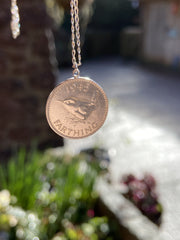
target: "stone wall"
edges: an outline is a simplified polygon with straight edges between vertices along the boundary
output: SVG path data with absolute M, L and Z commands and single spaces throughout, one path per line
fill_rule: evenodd
M 49 146 L 56 144 L 62 145 L 62 139 L 58 137 L 50 130 L 45 117 L 45 106 L 48 95 L 55 85 L 56 73 L 57 69 L 54 48 L 54 41 L 51 30 L 52 23 L 46 12 L 46 8 L 43 0 L 18 0 L 21 20 L 21 35 L 15 40 L 12 39 L 10 28 L 10 0 L 0 0 L 0 7 L 1 8 L 0 15 L 0 99 L 0 152 L 8 151 L 15 147 L 23 145 L 28 146 L 34 141 L 41 145 L 47 144 Z

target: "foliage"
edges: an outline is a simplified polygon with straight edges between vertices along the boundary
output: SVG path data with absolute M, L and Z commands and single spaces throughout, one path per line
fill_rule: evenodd
M 70 65 L 71 63 L 71 26 L 70 5 L 70 1 L 64 0 L 45 0 L 46 2 L 47 9 L 49 14 L 54 20 L 57 26 L 56 31 L 54 31 L 55 42 L 56 48 L 56 57 L 59 64 L 60 65 Z M 93 13 L 93 9 L 92 4 L 94 0 L 79 0 L 79 5 L 80 9 L 79 13 L 80 21 L 81 46 L 82 47 L 84 43 L 86 29 L 89 22 L 91 18 Z
M 146 174 L 143 179 L 139 179 L 134 176 L 130 174 L 131 175 L 124 176 L 123 181 L 123 182 L 127 187 L 127 193 L 124 195 L 133 202 L 145 216 L 146 216 L 153 222 L 158 225 L 160 225 L 161 221 L 162 207 L 158 200 L 158 197 L 155 191 L 156 183 L 154 177 L 149 174 Z
M 70 5 L 70 1 L 64 0 L 54 0 L 57 4 L 58 6 L 64 8 L 64 9 L 68 9 L 69 11 Z M 79 3 L 79 7 L 80 7 L 84 4 L 90 0 L 80 0 L 78 1 Z
M 63 8 L 58 5 L 56 1 L 57 0 L 45 0 L 46 6 L 47 6 L 47 10 L 48 14 L 52 17 L 56 24 L 59 25 L 62 23 L 64 16 L 64 12 Z
M 69 13 L 70 13 L 70 1 L 64 0 L 45 0 L 46 6 L 47 6 L 47 10 L 49 14 L 55 21 L 59 26 L 62 23 L 64 16 L 65 11 Z M 81 11 L 83 18 L 85 18 L 85 15 L 89 20 L 90 15 L 90 11 L 93 0 L 79 0 L 79 5 L 78 5 Z
M 87 211 L 92 208 L 96 199 L 97 195 L 93 189 L 94 182 L 96 177 L 98 173 L 95 167 L 89 165 L 78 156 L 72 159 L 64 159 L 64 162 L 62 163 L 57 159 L 51 162 L 47 161 L 43 170 L 44 179 L 42 190 L 38 194 L 38 208 L 41 207 L 42 209 L 41 216 L 45 225 L 45 229 L 44 231 L 49 238 L 55 233 L 57 232 L 62 219 L 68 219 L 69 221 L 73 221 L 73 223 L 79 223 L 87 220 Z
M 42 157 L 41 153 L 34 151 L 30 151 L 27 155 L 25 149 L 21 149 L 18 154 L 17 154 L 10 160 L 6 166 L 0 166 L 0 188 L 3 189 L 8 189 L 13 196 L 14 194 L 17 198 L 17 204 L 21 206 L 24 209 L 33 209 L 34 203 L 35 205 L 36 194 L 41 188 L 42 183 L 40 182 L 41 168 L 41 163 L 40 161 Z
M 101 239 L 112 240 L 112 238 L 107 236 L 109 232 L 109 227 L 107 222 L 107 218 L 103 217 L 96 217 L 92 219 L 91 219 L 86 223 L 81 224 L 80 226 L 76 226 L 72 224 L 72 223 L 68 221 L 64 221 L 63 226 L 64 224 L 64 233 L 59 233 L 51 240 L 96 240 Z
M 40 221 L 37 216 L 37 215 L 30 211 L 25 212 L 22 208 L 18 207 L 15 207 L 14 205 L 16 201 L 16 198 L 10 195 L 9 191 L 5 190 L 1 190 L 3 191 L 0 191 L 0 231 L 4 231 L 8 232 L 8 235 L 9 239 L 24 239 L 31 240 L 36 237 L 39 233 L 39 229 Z
M 90 240 L 103 239 L 108 232 L 103 232 L 104 227 L 108 224 L 106 218 L 96 218 L 94 210 L 95 202 L 98 196 L 94 189 L 94 182 L 100 171 L 99 162 L 86 163 L 85 155 L 81 155 L 73 157 L 68 156 L 64 156 L 56 158 L 46 154 L 43 154 L 37 151 L 32 151 L 28 153 L 23 149 L 4 166 L 0 166 L 0 188 L 4 197 L 1 197 L 0 206 L 0 231 L 5 230 L 9 235 L 8 240 L 16 240 L 25 239 L 24 236 L 18 237 L 18 233 L 27 233 L 31 234 L 29 239 L 33 239 L 33 233 L 36 240 L 45 240 L 56 239 L 58 233 L 66 239 L 72 240 L 70 232 L 82 233 L 87 237 L 82 239 Z M 87 235 L 86 229 L 93 229 L 93 238 Z M 6 205 L 3 207 L 1 201 L 6 198 Z M 11 224 L 14 218 L 14 225 Z M 79 240 L 80 238 L 75 238 Z

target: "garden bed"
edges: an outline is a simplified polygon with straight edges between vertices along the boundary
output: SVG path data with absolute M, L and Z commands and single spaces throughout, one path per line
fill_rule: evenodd
M 88 240 L 134 240 L 138 239 L 143 240 L 150 239 L 150 232 L 153 236 L 158 234 L 158 225 L 160 225 L 161 215 L 161 210 L 155 190 L 155 180 L 152 176 L 147 175 L 142 179 L 138 179 L 131 175 L 125 177 L 116 185 L 111 183 L 108 168 L 110 160 L 106 150 L 97 148 L 83 149 L 80 154 L 75 156 L 70 156 L 63 153 L 57 154 L 50 152 L 45 154 L 37 151 L 32 151 L 28 153 L 23 149 L 12 159 L 4 166 L 0 166 L 0 240 Z M 152 212 L 155 208 L 156 212 Z
M 0 166 L 0 240 L 78 240 L 110 240 L 114 239 L 107 216 L 99 216 L 95 206 L 98 199 L 98 195 L 94 188 L 95 179 L 101 174 L 102 170 L 97 161 L 88 161 L 85 154 L 82 154 L 74 157 L 66 155 L 55 157 L 49 154 L 45 154 L 40 152 L 34 151 L 27 153 L 22 149 L 19 153 L 4 166 Z
M 119 185 L 114 185 L 109 182 L 107 176 L 106 177 L 102 177 L 97 181 L 96 188 L 100 196 L 99 207 L 102 215 L 104 214 L 115 221 L 118 226 L 119 231 L 121 235 L 120 235 L 123 240 L 143 240 L 156 239 L 152 236 L 158 236 L 159 230 L 158 226 L 156 225 L 145 216 L 141 212 L 137 207 L 122 194 L 123 191 Z

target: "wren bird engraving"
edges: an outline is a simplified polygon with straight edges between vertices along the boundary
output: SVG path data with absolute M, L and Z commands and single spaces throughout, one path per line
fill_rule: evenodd
M 70 98 L 64 100 L 63 102 L 64 106 L 71 114 L 75 116 L 79 119 L 84 120 L 86 120 L 92 112 L 93 111 L 95 110 L 96 106 L 93 102 L 89 103 L 88 101 L 84 100 L 80 100 L 74 97 L 70 97 Z

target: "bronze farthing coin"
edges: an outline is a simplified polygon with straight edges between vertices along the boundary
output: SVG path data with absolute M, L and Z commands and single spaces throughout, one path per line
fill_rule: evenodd
M 52 129 L 59 135 L 63 137 L 78 139 L 79 138 L 83 138 L 93 134 L 102 126 L 106 118 L 108 110 L 108 100 L 103 90 L 99 85 L 89 78 L 80 77 L 78 78 L 72 78 L 65 81 L 58 85 L 51 93 L 47 101 L 46 108 L 46 116 L 49 124 Z

